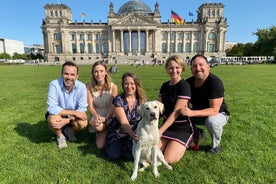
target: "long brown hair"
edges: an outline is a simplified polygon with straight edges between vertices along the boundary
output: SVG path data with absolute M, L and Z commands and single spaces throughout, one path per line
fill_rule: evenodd
M 131 77 L 133 79 L 136 86 L 136 97 L 138 100 L 140 104 L 140 105 L 146 102 L 147 100 L 147 98 L 141 85 L 140 80 L 137 76 L 136 74 L 128 72 L 127 72 L 123 74 L 122 79 L 122 87 L 124 90 L 123 84 L 124 86 L 124 79 L 127 77 Z
M 99 89 L 99 87 L 97 85 L 97 81 L 94 76 L 93 74 L 94 72 L 95 67 L 99 65 L 102 65 L 105 69 L 107 73 L 105 76 L 105 82 L 103 88 L 103 90 L 107 90 L 108 92 L 111 88 L 111 83 L 112 79 L 111 78 L 108 70 L 106 65 L 102 61 L 98 61 L 96 62 L 92 65 L 91 74 L 91 85 L 93 90 L 98 91 Z

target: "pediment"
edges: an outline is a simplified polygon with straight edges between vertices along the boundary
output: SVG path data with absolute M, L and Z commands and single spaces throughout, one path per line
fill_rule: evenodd
M 156 22 L 148 19 L 148 18 L 143 17 L 136 14 L 130 14 L 132 15 L 128 15 L 112 23 L 113 27 L 115 25 L 149 25 L 156 24 Z

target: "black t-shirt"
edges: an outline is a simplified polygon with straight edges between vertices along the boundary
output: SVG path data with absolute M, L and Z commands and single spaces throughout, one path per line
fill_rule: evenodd
M 173 111 L 174 110 L 177 99 L 181 98 L 190 100 L 191 94 L 191 93 L 189 84 L 183 79 L 174 85 L 169 85 L 169 81 L 168 81 L 164 83 L 163 84 L 160 89 L 159 95 L 161 98 L 165 108 L 164 109 L 164 113 L 165 117 L 168 117 Z
M 194 87 L 195 79 L 196 78 L 192 77 L 188 78 L 187 81 L 190 85 L 191 91 L 191 99 L 190 101 L 192 105 L 192 109 L 195 110 L 199 110 L 207 108 L 209 108 L 209 99 L 214 99 L 224 97 L 224 87 L 222 82 L 218 77 L 213 74 L 210 73 L 206 80 L 201 87 Z M 224 112 L 228 115 L 230 115 L 226 104 L 224 98 L 221 106 L 219 112 Z

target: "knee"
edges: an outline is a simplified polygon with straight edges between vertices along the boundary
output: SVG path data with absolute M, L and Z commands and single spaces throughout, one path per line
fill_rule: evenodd
M 86 122 L 88 121 L 78 120 L 77 121 L 72 123 L 73 127 L 74 125 L 76 129 L 79 130 L 84 130 L 87 126 L 88 123 Z

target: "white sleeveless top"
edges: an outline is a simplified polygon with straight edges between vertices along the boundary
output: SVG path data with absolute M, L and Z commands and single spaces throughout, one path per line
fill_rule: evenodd
M 96 111 L 100 116 L 105 117 L 109 110 L 110 105 L 110 101 L 112 97 L 111 93 L 112 91 L 113 84 L 111 81 L 111 89 L 108 91 L 103 91 L 102 94 L 98 91 L 93 91 L 93 89 L 90 91 L 92 91 L 93 105 Z

